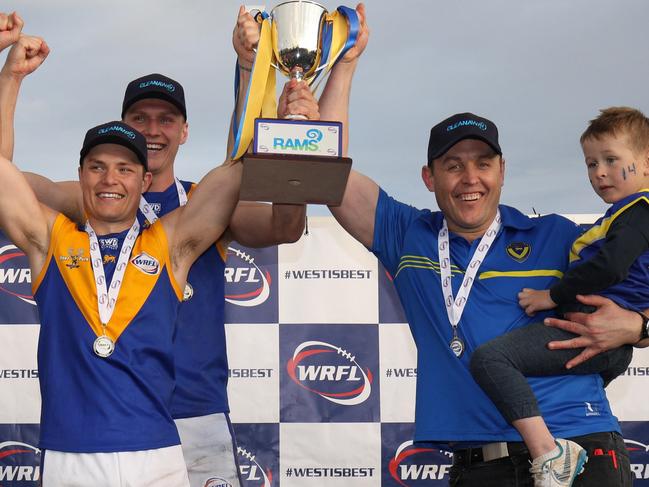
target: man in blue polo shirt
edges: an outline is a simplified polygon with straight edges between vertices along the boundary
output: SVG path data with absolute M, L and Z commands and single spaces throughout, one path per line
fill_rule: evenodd
M 446 119 L 431 130 L 427 165 L 422 168 L 422 178 L 429 191 L 434 192 L 440 211 L 419 210 L 392 199 L 369 178 L 352 170 L 341 206 L 329 208 L 340 224 L 354 237 L 372 251 L 392 274 L 418 349 L 418 367 L 415 441 L 435 443 L 454 452 L 451 486 L 533 486 L 529 456 L 516 431 L 511 428 L 471 378 L 468 362 L 477 345 L 532 321 L 518 305 L 517 293 L 524 287 L 544 288 L 554 282 L 567 266 L 570 246 L 579 231 L 573 223 L 557 215 L 531 219 L 513 208 L 499 204 L 505 164 L 499 144 L 497 128 L 491 121 L 466 112 Z M 612 414 L 599 375 L 534 378 L 530 380 L 552 431 L 576 441 L 592 454 L 595 448 L 611 454 L 592 458 L 574 484 L 580 486 L 631 486 L 629 461 L 616 418 Z M 319 104 L 322 119 L 347 121 L 348 99 L 357 58 L 335 68 Z M 635 342 L 640 338 L 640 325 L 633 321 Z

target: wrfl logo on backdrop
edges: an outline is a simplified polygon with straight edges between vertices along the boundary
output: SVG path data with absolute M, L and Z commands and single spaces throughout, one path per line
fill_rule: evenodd
M 365 370 L 357 363 L 355 356 L 340 347 L 322 341 L 306 341 L 297 346 L 292 357 L 287 363 L 287 371 L 290 378 L 301 387 L 320 396 L 329 401 L 341 405 L 348 406 L 360 404 L 367 400 L 371 394 L 371 387 L 373 376 L 369 368 Z M 331 383 L 340 385 L 341 391 L 321 390 L 330 389 Z
M 323 134 L 320 130 L 312 128 L 307 131 L 305 138 L 291 138 L 273 137 L 273 148 L 276 149 L 291 150 L 305 152 L 312 152 L 320 150 L 318 144 L 323 138 Z
M 256 486 L 263 487 L 271 487 L 273 478 L 272 471 L 268 468 L 264 468 L 257 460 L 254 454 L 241 447 L 237 447 L 237 453 L 242 459 L 239 463 L 239 472 L 246 482 L 249 482 Z
M 14 245 L 11 244 L 0 247 L 0 291 L 10 295 L 24 302 L 35 306 L 36 304 L 31 293 L 31 274 L 25 254 Z
M 37 482 L 40 478 L 40 470 L 38 466 L 40 462 L 40 449 L 27 443 L 15 441 L 0 442 L 0 481 L 15 482 L 30 482 Z
M 388 467 L 390 475 L 395 482 L 401 486 L 406 487 L 425 485 L 437 484 L 441 485 L 442 481 L 447 478 L 451 465 L 451 453 L 428 447 L 416 446 L 412 440 L 401 443 L 395 453 L 393 458 L 390 459 Z
M 251 255 L 231 245 L 228 249 L 228 254 L 233 260 L 228 259 L 228 265 L 224 272 L 227 288 L 225 299 L 227 303 L 243 307 L 252 307 L 257 306 L 265 302 L 270 297 L 271 275 L 266 269 L 265 273 L 255 262 L 255 258 Z

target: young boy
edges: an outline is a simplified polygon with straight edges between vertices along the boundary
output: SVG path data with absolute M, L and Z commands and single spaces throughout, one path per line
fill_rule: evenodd
M 591 184 L 596 193 L 612 207 L 592 227 L 574 242 L 570 257 L 570 268 L 559 281 L 548 290 L 523 289 L 518 296 L 520 305 L 528 315 L 558 307 L 560 314 L 570 311 L 593 312 L 576 301 L 576 295 L 597 293 L 610 298 L 621 306 L 640 313 L 649 307 L 649 119 L 637 110 L 624 107 L 614 107 L 603 110 L 590 124 L 580 139 Z M 580 350 L 549 351 L 547 342 L 575 337 L 570 333 L 535 323 L 494 339 L 478 348 L 471 359 L 471 370 L 475 379 L 509 422 L 518 430 L 530 452 L 535 487 L 570 486 L 588 458 L 586 451 L 575 442 L 554 438 L 545 424 L 535 397 L 524 376 L 599 373 L 606 384 L 625 371 L 631 359 L 632 347 L 626 346 L 601 354 L 570 370 L 565 369 L 565 363 L 578 354 Z

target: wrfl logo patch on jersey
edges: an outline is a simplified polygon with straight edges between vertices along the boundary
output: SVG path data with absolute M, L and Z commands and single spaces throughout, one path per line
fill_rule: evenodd
M 257 461 L 255 455 L 243 448 L 237 446 L 237 453 L 240 458 L 239 467 L 242 478 L 246 481 L 246 485 L 253 485 L 256 487 L 272 487 L 272 482 L 273 476 L 270 469 L 262 467 Z
M 155 275 L 159 273 L 160 267 L 158 260 L 154 257 L 145 252 L 143 252 L 129 260 L 133 265 L 146 274 L 151 275 Z
M 413 487 L 421 485 L 431 485 L 431 481 L 437 480 L 442 481 L 447 477 L 451 466 L 452 453 L 428 447 L 415 446 L 412 440 L 401 443 L 397 449 L 393 458 L 390 459 L 388 469 L 391 477 L 395 480 L 398 485 L 405 487 Z M 436 485 L 448 485 L 444 482 L 432 482 Z
M 40 450 L 32 445 L 26 443 L 15 441 L 8 441 L 4 442 L 0 442 L 0 482 L 38 482 L 40 479 L 40 470 L 38 465 L 40 464 Z M 9 484 L 2 483 L 1 485 L 14 485 L 13 483 Z
M 516 261 L 520 263 L 524 262 L 529 256 L 531 252 L 531 245 L 523 242 L 515 242 L 509 244 L 506 248 L 507 254 Z
M 226 283 L 226 290 L 225 299 L 227 303 L 243 307 L 254 307 L 262 304 L 267 301 L 270 295 L 270 288 L 272 281 L 271 276 L 269 271 L 263 271 L 256 263 L 254 257 L 249 254 L 234 247 L 230 246 L 228 249 L 228 264 L 224 272 Z
M 26 255 L 14 245 L 6 245 L 0 248 L 0 291 L 16 298 L 26 303 L 36 306 L 36 304 L 31 293 L 31 272 Z
M 322 341 L 307 341 L 297 346 L 292 357 L 287 364 L 287 371 L 290 378 L 301 387 L 320 396 L 328 401 L 341 405 L 350 406 L 360 404 L 370 397 L 373 376 L 369 368 L 365 370 L 356 362 L 355 356 L 340 347 Z

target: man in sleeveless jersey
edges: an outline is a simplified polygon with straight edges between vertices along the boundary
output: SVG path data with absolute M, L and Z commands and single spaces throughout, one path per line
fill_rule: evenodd
M 237 206 L 227 228 L 192 266 L 183 293 L 184 299 L 179 312 L 174 347 L 177 385 L 172 397 L 171 412 L 179 432 L 192 487 L 202 487 L 210 479 L 220 479 L 234 486 L 240 485 L 233 432 L 229 417 L 227 390 L 228 369 L 224 325 L 224 270 L 229 241 L 234 240 L 248 247 L 259 247 L 294 241 L 300 237 L 304 226 L 305 207 L 294 205 L 270 205 L 241 202 Z M 151 185 L 142 197 L 138 219 L 144 227 L 151 225 L 160 217 L 185 204 L 192 197 L 195 184 L 177 179 L 173 173 L 178 148 L 187 140 L 189 132 L 183 87 L 177 81 L 159 74 L 152 74 L 132 81 L 127 86 L 122 107 L 122 120 L 143 133 L 147 140 L 149 168 L 153 176 Z M 26 174 L 40 201 L 62 212 L 77 222 L 83 220 L 83 205 L 78 182 L 54 183 L 36 174 Z M 311 118 L 317 118 L 317 105 L 302 87 L 289 98 L 283 96 L 280 102 L 280 113 L 299 113 Z M 5 86 L 0 117 L 0 127 L 10 128 L 19 87 L 27 72 L 15 77 Z M 233 34 L 233 43 L 237 51 L 247 55 L 252 51 L 249 37 L 254 36 L 255 23 L 248 14 L 240 11 L 240 18 Z M 13 136 L 0 138 L 7 148 L 1 153 L 10 159 L 13 148 Z M 5 71 L 14 71 L 19 63 L 17 54 L 6 59 Z M 245 61 L 240 60 L 242 80 L 246 80 Z M 242 51 L 243 42 L 249 46 Z
M 208 173 L 185 206 L 172 211 L 146 229 L 136 219 L 141 195 L 152 179 L 147 167 L 147 145 L 144 136 L 123 122 L 114 121 L 88 130 L 80 154 L 79 178 L 87 220 L 82 226 L 38 202 L 22 173 L 5 157 L 0 158 L 0 225 L 12 241 L 27 254 L 34 279 L 32 284 L 41 317 L 38 358 L 42 402 L 40 447 L 44 450 L 42 475 L 44 485 L 100 485 L 110 487 L 118 484 L 188 486 L 189 482 L 176 428 L 170 414 L 171 396 L 175 384 L 173 339 L 177 313 L 191 265 L 224 232 L 237 201 L 241 172 L 240 164 L 229 161 Z

